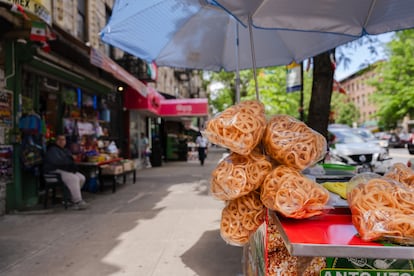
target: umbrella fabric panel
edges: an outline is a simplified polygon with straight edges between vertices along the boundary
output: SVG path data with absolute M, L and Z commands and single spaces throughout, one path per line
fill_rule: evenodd
M 164 48 L 178 28 L 185 24 L 189 17 L 197 13 L 201 8 L 200 4 L 199 6 L 191 5 L 192 0 L 183 0 L 179 1 L 175 0 L 161 0 L 157 1 L 147 0 L 142 0 L 138 1 L 116 1 L 114 7 L 111 18 L 106 26 L 101 32 L 101 37 L 103 41 L 137 56 L 145 60 L 150 61 Z
M 166 66 L 182 68 L 189 68 L 216 71 L 223 69 L 227 71 L 234 71 L 253 67 L 249 30 L 222 9 L 201 0 L 166 0 L 150 1 L 139 1 L 120 1 L 114 8 L 112 17 L 101 33 L 102 40 L 129 53 L 149 62 L 154 61 L 160 66 Z M 341 35 L 310 32 L 279 30 L 269 30 L 252 28 L 252 32 L 255 51 L 254 55 L 257 67 L 264 67 L 289 64 L 293 61 L 299 62 L 305 59 L 336 47 L 354 39 L 354 37 Z
M 248 24 L 248 15 L 252 15 L 252 25 L 259 28 L 264 28 L 324 32 L 354 36 L 359 37 L 366 34 L 377 34 L 414 27 L 414 1 L 410 0 L 319 0 L 312 1 L 293 0 L 214 0 L 219 5 L 237 18 L 246 25 Z

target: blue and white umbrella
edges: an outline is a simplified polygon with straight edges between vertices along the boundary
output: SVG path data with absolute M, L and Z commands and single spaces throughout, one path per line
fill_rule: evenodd
M 111 18 L 101 32 L 102 40 L 148 62 L 156 62 L 158 66 L 165 66 L 218 71 L 222 69 L 229 71 L 289 64 L 294 61 L 299 62 L 368 34 L 377 34 L 400 29 L 414 27 L 414 0 L 317 0 L 313 1 L 293 0 L 124 0 L 117 0 L 114 5 Z
M 214 71 L 224 70 L 237 72 L 243 69 L 253 69 L 256 87 L 256 95 L 258 95 L 256 68 L 289 64 L 294 61 L 298 63 L 308 58 L 346 43 L 355 38 L 351 36 L 325 33 L 283 30 L 268 30 L 253 28 L 241 23 L 211 0 L 117 0 L 114 5 L 111 18 L 101 32 L 101 37 L 104 42 L 123 50 L 148 62 L 155 62 L 159 66 L 198 69 Z
M 251 25 L 256 28 L 267 29 L 290 30 L 327 33 L 352 37 L 359 38 L 365 35 L 375 35 L 414 27 L 414 1 L 410 0 L 314 0 L 310 1 L 298 0 L 213 0 L 218 5 L 231 14 L 246 26 L 251 19 Z
M 155 61 L 158 66 L 164 66 L 199 69 L 214 71 L 224 70 L 231 71 L 253 68 L 252 57 L 253 52 L 258 67 L 285 65 L 294 61 L 299 62 L 336 47 L 354 39 L 352 36 L 312 32 L 281 30 L 267 30 L 252 28 L 251 35 L 247 26 L 240 23 L 210 0 L 117 0 L 114 6 L 111 18 L 101 32 L 101 37 L 103 41 L 149 62 Z

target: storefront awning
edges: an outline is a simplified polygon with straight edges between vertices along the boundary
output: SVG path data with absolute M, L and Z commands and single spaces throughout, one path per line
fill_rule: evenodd
M 165 98 L 161 95 L 155 89 L 151 87 L 147 87 L 147 96 L 145 97 L 134 89 L 128 86 L 124 93 L 124 107 L 131 110 L 135 110 L 148 111 L 158 116 L 160 107 L 160 102 Z
M 208 116 L 208 99 L 204 98 L 192 98 L 190 99 L 177 99 L 161 100 L 160 105 L 159 111 L 158 115 L 162 117 L 185 116 Z
M 103 53 L 95 48 L 91 48 L 90 55 L 90 62 L 94 65 L 112 74 L 116 78 L 122 81 L 134 89 L 144 97 L 148 96 L 147 95 L 147 86 L 142 82 L 129 73 L 123 68 Z

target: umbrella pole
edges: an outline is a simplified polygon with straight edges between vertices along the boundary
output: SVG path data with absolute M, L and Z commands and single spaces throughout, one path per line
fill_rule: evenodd
M 240 81 L 239 62 L 239 23 L 237 22 L 235 22 L 236 26 L 236 84 L 235 82 L 236 88 L 236 103 L 239 103 L 240 101 Z
M 255 54 L 253 37 L 252 28 L 252 18 L 250 14 L 248 17 L 248 21 L 249 33 L 250 37 L 251 51 L 253 67 L 253 72 L 255 84 L 256 98 L 258 100 L 259 100 L 258 85 L 256 68 L 256 63 Z

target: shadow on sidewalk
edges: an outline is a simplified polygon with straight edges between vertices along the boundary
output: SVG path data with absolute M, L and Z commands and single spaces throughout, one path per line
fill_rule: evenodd
M 233 276 L 242 275 L 242 259 L 243 247 L 237 247 L 226 244 L 224 240 L 220 236 L 220 231 L 218 230 L 205 231 L 198 242 L 188 250 L 184 254 L 180 256 L 184 264 L 190 268 L 199 276 L 224 275 Z

